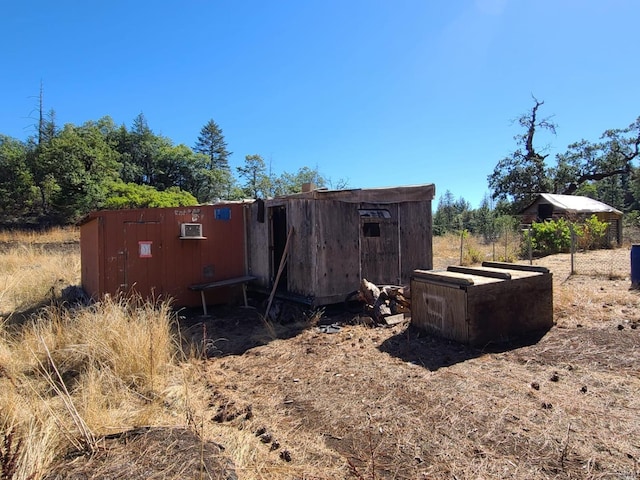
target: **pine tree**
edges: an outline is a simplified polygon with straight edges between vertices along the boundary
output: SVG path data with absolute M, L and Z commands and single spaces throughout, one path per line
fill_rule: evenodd
M 206 125 L 202 127 L 201 131 L 194 149 L 196 152 L 205 154 L 209 159 L 209 166 L 211 170 L 220 169 L 229 170 L 228 158 L 231 153 L 227 149 L 227 144 L 224 139 L 223 132 L 214 120 L 209 120 Z

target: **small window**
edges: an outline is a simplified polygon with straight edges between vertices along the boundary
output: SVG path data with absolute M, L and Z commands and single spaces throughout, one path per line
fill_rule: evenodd
M 540 220 L 544 220 L 549 219 L 553 217 L 553 205 L 549 204 L 539 204 L 538 207 L 538 217 Z
M 380 224 L 378 223 L 366 222 L 363 225 L 363 236 L 366 237 L 380 237 Z

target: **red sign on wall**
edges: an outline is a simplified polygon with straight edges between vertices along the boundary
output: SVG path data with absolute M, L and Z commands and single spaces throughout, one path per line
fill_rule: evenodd
M 151 258 L 152 256 L 152 241 L 140 241 L 138 242 L 139 248 L 139 257 L 142 258 Z

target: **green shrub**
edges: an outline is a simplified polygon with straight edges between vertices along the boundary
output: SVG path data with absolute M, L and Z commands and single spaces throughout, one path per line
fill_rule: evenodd
M 197 199 L 188 192 L 183 191 L 176 187 L 171 187 L 164 191 L 160 191 L 148 185 L 141 185 L 130 183 L 117 182 L 112 185 L 109 196 L 104 203 L 104 208 L 109 209 L 144 208 L 191 206 L 197 204 Z
M 531 248 L 534 255 L 546 255 L 570 251 L 571 245 L 571 237 L 570 224 L 564 218 L 533 223 L 530 230 L 525 233 L 522 248 L 523 256 L 528 255 L 529 242 L 531 242 Z
M 521 256 L 527 258 L 529 251 L 529 242 L 533 254 L 538 256 L 569 252 L 571 248 L 571 234 L 572 230 L 575 237 L 575 243 L 578 248 L 587 250 L 603 246 L 608 227 L 607 223 L 599 220 L 595 214 L 580 223 L 572 223 L 562 218 L 533 223 L 530 229 L 524 232 L 521 248 Z
M 473 246 L 467 245 L 465 249 L 462 260 L 461 265 L 471 265 L 481 263 L 485 258 L 483 252 L 479 249 Z
M 593 215 L 586 219 L 583 224 L 579 225 L 579 232 L 576 230 L 577 242 L 578 247 L 585 250 L 588 250 L 599 247 L 606 246 L 604 242 L 608 228 L 608 224 L 599 220 L 596 215 Z

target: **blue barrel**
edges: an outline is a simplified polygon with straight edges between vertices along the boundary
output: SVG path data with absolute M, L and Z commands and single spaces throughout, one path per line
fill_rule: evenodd
M 631 282 L 633 287 L 640 287 L 640 244 L 633 244 L 631 250 Z

